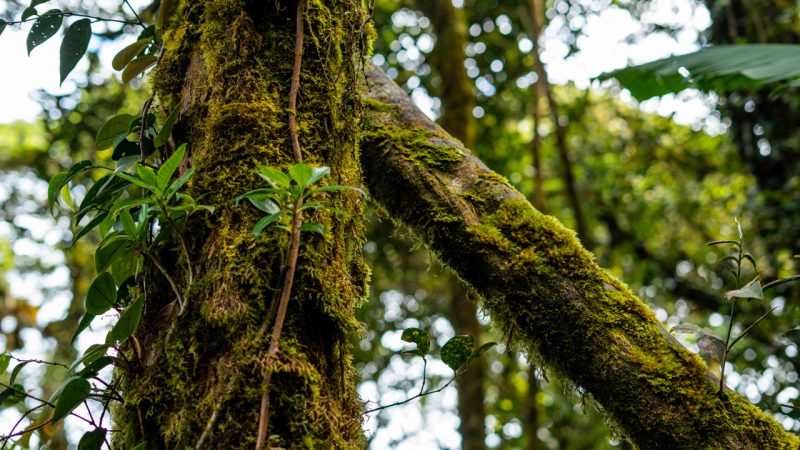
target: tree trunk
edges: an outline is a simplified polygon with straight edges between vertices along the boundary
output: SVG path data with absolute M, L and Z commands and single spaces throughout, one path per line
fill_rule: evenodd
M 598 267 L 573 234 L 552 217 L 541 215 L 501 177 L 490 170 L 415 108 L 405 94 L 378 69 L 367 70 L 371 115 L 362 145 L 362 159 L 369 190 L 394 217 L 408 224 L 449 265 L 484 297 L 484 304 L 501 335 L 528 348 L 538 362 L 598 401 L 606 413 L 640 449 L 710 448 L 741 449 L 798 448 L 800 439 L 784 431 L 780 424 L 735 393 L 727 391 L 719 398 L 715 381 L 700 358 L 678 344 L 627 287 Z
M 364 440 L 360 425 L 362 406 L 355 391 L 355 377 L 346 335 L 359 329 L 354 308 L 366 296 L 368 271 L 361 257 L 363 196 L 353 191 L 333 193 L 328 199 L 345 214 L 314 213 L 310 218 L 325 225 L 325 236 L 303 232 L 297 273 L 276 358 L 268 362 L 266 356 L 271 326 L 270 305 L 277 300 L 289 235 L 273 227 L 258 239 L 253 236 L 253 225 L 262 215 L 250 205 L 234 204 L 233 198 L 259 185 L 256 164 L 286 168 L 294 159 L 287 127 L 290 83 L 295 55 L 296 2 L 253 2 L 241 0 L 181 1 L 164 36 L 165 50 L 153 80 L 159 100 L 167 111 L 180 104 L 182 118 L 176 127 L 177 143 L 187 142 L 190 154 L 183 163 L 197 170 L 188 191 L 216 209 L 214 214 L 192 222 L 186 234 L 197 279 L 184 293 L 187 309 L 180 315 L 170 313 L 171 292 L 154 273 L 147 281 L 146 313 L 137 337 L 145 350 L 140 363 L 122 385 L 126 402 L 116 413 L 115 427 L 122 430 L 114 447 L 129 448 L 146 439 L 148 448 L 254 448 L 265 369 L 271 366 L 268 446 L 287 448 L 361 448 Z M 321 1 L 310 0 L 305 10 L 305 43 L 297 111 L 299 141 L 305 162 L 332 167 L 326 183 L 359 186 L 361 181 L 356 140 L 360 130 L 361 105 L 355 87 L 358 54 L 367 43 L 365 35 L 370 29 L 360 0 Z M 176 280 L 183 279 L 177 254 L 166 247 L 160 255 Z

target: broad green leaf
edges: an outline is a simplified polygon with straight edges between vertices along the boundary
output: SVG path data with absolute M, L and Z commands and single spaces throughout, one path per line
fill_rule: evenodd
M 690 87 L 704 91 L 732 92 L 738 90 L 752 90 L 779 82 L 789 86 L 800 86 L 800 45 L 782 44 L 748 44 L 746 45 L 722 45 L 705 48 L 693 53 L 665 58 L 645 64 L 627 68 L 600 75 L 601 80 L 616 78 L 622 86 L 628 89 L 634 97 L 641 101 L 656 96 L 679 92 Z
M 167 197 L 168 199 L 175 195 L 185 184 L 192 177 L 194 173 L 194 168 L 191 168 L 182 175 L 171 184 L 167 193 Z
M 171 134 L 174 125 L 176 121 L 179 114 L 181 104 L 179 102 L 171 111 L 155 139 L 154 142 L 155 147 L 158 148 L 164 146 L 167 142 Z
M 79 240 L 80 238 L 84 236 L 93 229 L 99 224 L 105 220 L 108 215 L 107 213 L 102 213 L 95 217 L 88 223 L 76 233 L 73 239 L 73 244 Z
M 700 355 L 715 361 L 722 363 L 725 355 L 725 344 L 719 337 L 707 335 L 700 338 L 697 343 Z
M 51 420 L 55 423 L 63 419 L 67 416 L 88 397 L 91 390 L 91 386 L 87 380 L 83 378 L 74 378 L 64 387 L 55 405 L 53 416 Z
M 163 192 L 166 190 L 173 175 L 178 168 L 184 156 L 186 149 L 186 145 L 184 143 L 164 162 L 158 170 L 158 174 L 157 177 L 158 181 L 157 185 L 159 190 Z
M 77 338 L 79 334 L 89 327 L 96 316 L 94 314 L 86 313 L 82 317 L 76 330 L 69 344 L 73 344 Z
M 456 371 L 469 361 L 473 351 L 474 340 L 472 336 L 466 335 L 462 335 L 460 336 L 456 336 L 449 340 L 441 349 L 441 357 L 442 361 L 455 371 Z
M 763 291 L 758 276 L 742 288 L 725 292 L 724 295 L 726 299 L 730 300 L 734 298 L 740 298 L 763 299 Z
M 275 214 L 281 211 L 280 207 L 273 201 L 268 199 L 266 200 L 258 200 L 253 198 L 249 198 L 249 200 L 254 206 L 260 210 L 269 214 Z
M 95 265 L 97 273 L 101 273 L 109 267 L 115 258 L 120 258 L 131 257 L 130 252 L 131 248 L 129 239 L 124 236 L 116 235 L 99 246 L 95 253 Z
M 149 37 L 144 39 L 141 39 L 125 47 L 116 54 L 112 60 L 112 68 L 118 71 L 123 69 L 138 55 L 143 51 L 152 40 Z
M 430 335 L 424 330 L 417 328 L 408 328 L 402 331 L 401 339 L 402 341 L 416 344 L 416 349 L 409 352 L 424 357 L 430 350 Z
M 121 210 L 119 216 L 121 224 L 125 233 L 129 236 L 135 239 L 138 238 L 137 232 L 137 228 L 134 220 L 132 216 L 128 210 Z
M 13 368 L 11 372 L 10 377 L 8 384 L 14 384 L 18 375 L 24 367 L 34 361 L 28 360 L 19 363 Z
M 12 406 L 17 403 L 21 402 L 25 397 L 25 392 L 24 387 L 20 384 L 13 384 L 13 386 L 5 389 L 0 393 L 0 405 L 5 406 Z
M 98 315 L 103 314 L 111 308 L 114 304 L 117 289 L 111 274 L 107 272 L 103 272 L 93 281 L 87 293 L 85 304 L 86 311 L 91 314 Z
M 151 150 L 147 145 L 149 141 L 148 138 L 144 140 L 145 145 L 141 146 L 139 142 L 131 141 L 125 138 L 118 141 L 114 147 L 114 150 L 111 156 L 112 160 L 119 160 L 126 157 L 135 156 L 141 156 L 143 146 L 145 157 L 153 152 Z M 152 148 L 152 145 L 148 146 Z
M 129 305 L 122 314 L 117 322 L 109 333 L 106 340 L 107 343 L 115 342 L 123 342 L 133 335 L 137 328 L 141 318 L 144 304 L 144 296 L 139 296 L 136 300 Z
M 315 166 L 310 168 L 313 173 L 309 180 L 308 180 L 305 187 L 312 185 L 330 173 L 330 168 L 325 166 Z
M 8 354 L 2 354 L 4 355 L 0 355 L 0 377 L 4 374 L 7 369 L 9 365 L 11 360 L 11 356 Z
M 97 375 L 101 370 L 110 365 L 113 364 L 113 359 L 108 356 L 102 356 L 88 364 L 80 371 L 76 375 L 80 377 L 86 378 L 90 378 Z
M 280 217 L 281 213 L 279 212 L 266 217 L 261 219 L 255 224 L 253 232 L 257 238 L 264 229 L 278 218 Z
M 158 184 L 158 178 L 155 171 L 149 167 L 141 165 L 137 165 L 136 168 L 137 173 L 140 179 L 151 186 L 150 191 L 156 191 Z
M 289 174 L 298 186 L 305 188 L 309 183 L 314 174 L 312 168 L 307 165 L 303 163 L 299 163 L 292 166 L 287 170 Z
M 21 15 L 21 20 L 24 21 L 38 14 L 37 10 L 33 7 L 29 7 L 24 10 L 23 11 Z
M 289 176 L 282 172 L 276 169 L 266 166 L 258 164 L 260 174 L 259 175 L 260 177 L 269 183 L 275 188 L 287 188 L 291 185 L 291 180 Z
M 115 146 L 114 141 L 118 136 L 122 136 L 123 138 L 129 134 L 129 126 L 135 117 L 129 114 L 119 114 L 107 120 L 100 129 L 95 140 L 95 146 L 97 151 L 102 151 Z
M 324 236 L 325 232 L 325 228 L 322 224 L 315 222 L 308 222 L 301 225 L 300 232 L 312 232 L 317 233 Z
M 55 205 L 58 200 L 59 193 L 64 185 L 67 178 L 68 174 L 67 172 L 59 172 L 50 179 L 48 186 L 48 204 L 51 214 L 53 213 L 53 209 Z
M 85 433 L 81 438 L 78 445 L 78 450 L 100 450 L 105 442 L 106 429 L 98 427 L 91 431 Z
M 116 176 L 133 184 L 141 187 L 149 191 L 155 191 L 157 188 L 144 180 L 136 176 L 134 176 L 124 172 L 118 172 Z
M 86 366 L 88 366 L 100 358 L 104 356 L 109 347 L 107 344 L 93 344 L 88 347 L 83 356 L 72 363 L 69 369 L 70 373 L 82 363 Z
M 61 26 L 63 20 L 62 11 L 58 9 L 52 9 L 39 16 L 32 26 L 27 38 L 27 50 L 29 56 L 33 49 L 45 42 L 55 34 Z
M 71 71 L 73 70 L 88 48 L 92 33 L 90 19 L 86 18 L 72 23 L 67 29 L 61 44 L 60 51 L 60 82 L 63 83 Z
M 153 56 L 139 56 L 128 64 L 123 72 L 121 77 L 123 83 L 127 83 L 142 73 L 157 62 L 157 57 Z

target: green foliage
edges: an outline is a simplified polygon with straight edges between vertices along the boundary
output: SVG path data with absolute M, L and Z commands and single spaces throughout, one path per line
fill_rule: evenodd
M 72 23 L 67 29 L 61 44 L 60 51 L 60 82 L 63 83 L 85 53 L 88 48 L 92 32 L 90 19 L 85 18 Z
M 636 98 L 640 101 L 670 93 L 676 93 L 689 88 L 699 89 L 703 91 L 731 92 L 736 90 L 755 89 L 781 82 L 786 86 L 794 87 L 800 85 L 800 46 L 785 44 L 745 44 L 741 45 L 722 45 L 709 47 L 686 55 L 674 56 L 643 64 L 614 71 L 600 76 L 601 80 L 614 78 Z

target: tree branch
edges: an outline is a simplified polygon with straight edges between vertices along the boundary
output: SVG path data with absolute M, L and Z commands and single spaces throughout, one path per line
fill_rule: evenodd
M 533 209 L 523 196 L 413 106 L 408 96 L 377 68 L 366 69 L 369 89 L 362 87 L 368 109 L 362 145 L 362 165 L 371 194 L 395 217 L 410 226 L 443 260 L 480 293 L 496 327 L 508 340 L 512 336 L 551 372 L 570 380 L 602 405 L 607 416 L 640 447 L 653 450 L 683 448 L 798 448 L 799 438 L 784 431 L 780 424 L 734 392 L 718 398 L 714 379 L 701 359 L 680 345 L 668 334 L 648 308 L 624 285 L 596 265 L 591 254 L 581 247 L 574 234 L 556 220 Z

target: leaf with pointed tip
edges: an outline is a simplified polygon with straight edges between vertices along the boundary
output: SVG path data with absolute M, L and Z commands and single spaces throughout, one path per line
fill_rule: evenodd
M 719 338 L 715 336 L 705 335 L 700 338 L 697 343 L 699 350 L 699 354 L 702 356 L 718 362 L 722 364 L 725 353 L 725 343 Z
M 473 351 L 474 341 L 473 337 L 469 335 L 462 335 L 451 338 L 441 349 L 441 360 L 450 367 L 453 371 L 457 371 L 469 361 Z
M 315 183 L 330 173 L 330 168 L 326 166 L 318 166 L 316 167 L 311 167 L 312 172 L 312 176 L 308 179 L 304 187 L 306 187 Z
M 689 323 L 685 323 L 674 326 L 670 330 L 671 333 L 690 334 L 701 335 L 706 335 L 715 336 L 714 332 L 707 328 L 702 327 Z
M 157 57 L 148 55 L 149 56 L 140 56 L 136 58 L 128 64 L 122 74 L 121 78 L 123 83 L 127 83 L 142 73 L 157 62 Z
M 471 360 L 479 357 L 484 353 L 498 344 L 497 342 L 490 342 L 483 344 L 476 349 L 475 349 L 470 358 Z
M 111 274 L 107 272 L 103 272 L 93 281 L 87 293 L 85 304 L 86 311 L 91 314 L 98 315 L 103 314 L 113 306 L 116 298 L 116 286 L 113 278 Z
M 186 145 L 183 144 L 164 162 L 158 170 L 158 189 L 162 191 L 162 192 L 166 190 L 173 175 L 178 168 L 184 156 L 186 149 Z
M 77 328 L 69 344 L 73 344 L 77 338 L 79 334 L 89 327 L 96 316 L 93 314 L 87 312 L 81 319 Z
M 712 246 L 724 244 L 730 244 L 738 246 L 742 245 L 738 241 L 732 240 L 718 240 L 716 241 L 712 241 L 705 244 L 707 246 Z
M 174 125 L 177 119 L 179 113 L 180 107 L 180 103 L 174 107 L 168 116 L 159 132 L 154 141 L 155 148 L 161 147 L 166 144 L 171 134 Z
M 7 22 L 1 19 L 0 20 L 0 34 L 1 36 L 3 32 L 7 26 Z
M 91 431 L 85 433 L 81 438 L 78 445 L 78 450 L 100 450 L 105 442 L 106 429 L 99 427 Z
M 95 140 L 95 147 L 97 151 L 102 151 L 116 146 L 115 141 L 119 136 L 126 137 L 129 133 L 129 126 L 135 117 L 129 114 L 121 114 L 112 117 L 103 124 L 98 133 Z
M 11 357 L 9 354 L 2 354 L 4 355 L 0 355 L 0 377 L 4 374 L 8 367 L 10 363 Z
M 109 333 L 106 340 L 107 343 L 118 342 L 123 342 L 133 335 L 139 324 L 142 314 L 144 303 L 144 297 L 140 296 L 128 306 L 122 314 L 117 322 Z
M 128 257 L 131 249 L 129 238 L 119 235 L 115 235 L 109 239 L 98 247 L 95 254 L 95 262 L 97 272 L 102 272 L 106 270 L 116 258 L 121 258 Z
M 63 21 L 62 11 L 58 9 L 52 9 L 39 16 L 32 26 L 27 38 L 27 50 L 29 56 L 33 49 L 40 45 L 56 34 Z
M 24 21 L 38 14 L 37 10 L 33 7 L 29 7 L 24 10 L 23 11 L 21 15 L 21 20 Z
M 73 70 L 88 48 L 92 33 L 90 19 L 86 18 L 72 23 L 67 29 L 61 44 L 60 51 L 60 83 L 63 83 L 71 71 Z
M 299 163 L 292 166 L 288 169 L 288 173 L 298 186 L 305 188 L 308 184 L 310 179 L 313 177 L 314 173 L 311 167 L 303 163 Z
M 300 232 L 312 232 L 317 233 L 324 236 L 325 234 L 325 229 L 323 225 L 319 223 L 313 222 L 308 222 L 301 225 Z
M 733 298 L 742 298 L 763 299 L 763 290 L 758 277 L 757 277 L 742 288 L 725 292 L 724 295 L 726 299 L 730 300 Z
M 88 398 L 91 390 L 91 386 L 87 380 L 83 378 L 74 378 L 65 385 L 55 405 L 53 416 L 51 420 L 54 424 L 67 416 L 79 405 Z
M 156 18 L 155 29 L 157 36 L 161 37 L 164 28 L 169 17 L 174 10 L 176 5 L 175 0 L 162 0 L 161 4 L 159 8 L 158 13 Z
M 143 38 L 145 39 L 140 39 L 133 43 L 125 47 L 116 54 L 112 60 L 112 68 L 119 71 L 123 69 L 137 56 L 143 51 L 152 40 L 151 38 Z
M 287 188 L 291 185 L 291 180 L 289 176 L 282 172 L 276 169 L 266 166 L 258 164 L 260 174 L 259 175 L 261 178 L 270 183 L 273 187 L 278 188 Z
M 430 350 L 430 336 L 428 332 L 419 328 L 408 328 L 402 331 L 401 340 L 405 342 L 416 344 L 416 349 L 409 352 L 424 357 Z
M 279 218 L 282 212 L 279 212 L 263 218 L 258 221 L 255 225 L 253 230 L 255 237 L 258 237 L 264 229 L 268 226 L 278 218 Z

